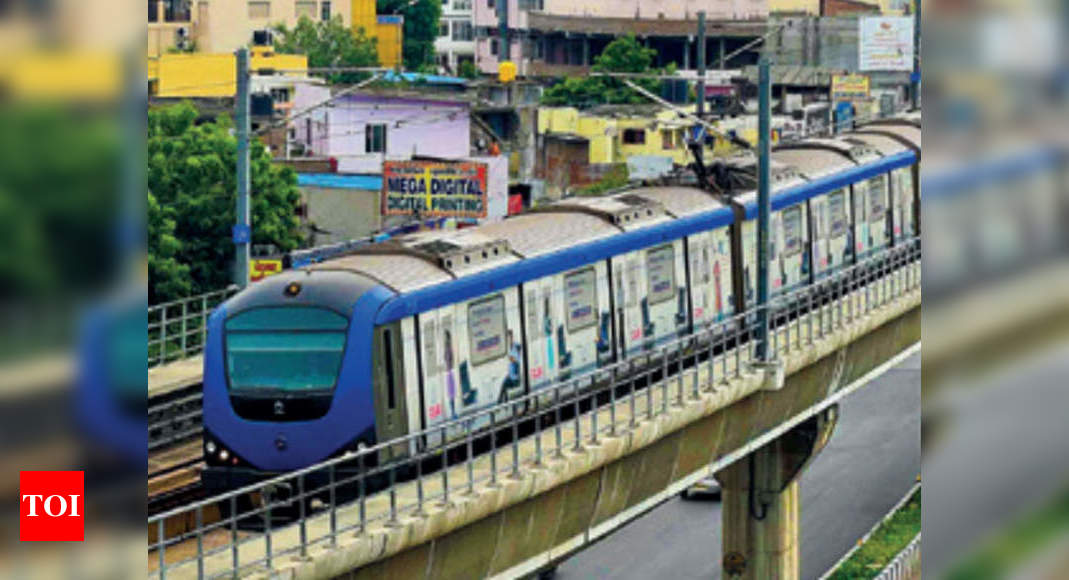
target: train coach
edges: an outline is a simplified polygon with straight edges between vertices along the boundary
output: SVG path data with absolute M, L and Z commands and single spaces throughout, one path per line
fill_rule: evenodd
M 599 198 L 570 198 L 497 223 L 456 231 L 430 231 L 395 237 L 298 270 L 270 277 L 227 300 L 210 316 L 204 362 L 205 487 L 211 492 L 232 488 L 460 418 L 610 363 L 635 357 L 679 336 L 752 308 L 756 293 L 756 200 L 753 157 L 726 159 L 715 173 L 721 178 L 707 187 L 675 186 L 641 187 Z M 919 226 L 920 125 L 903 119 L 833 139 L 811 140 L 783 146 L 773 151 L 771 285 L 774 294 L 808 284 L 896 243 L 912 243 Z

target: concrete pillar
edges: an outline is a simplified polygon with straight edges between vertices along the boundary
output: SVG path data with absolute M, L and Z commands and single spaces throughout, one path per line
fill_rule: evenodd
M 719 41 L 719 70 L 726 70 L 726 37 L 722 36 Z
M 716 474 L 722 488 L 722 566 L 724 578 L 744 580 L 791 580 L 800 578 L 799 477 L 804 469 L 826 444 L 834 429 L 839 408 L 833 406 L 799 425 Z

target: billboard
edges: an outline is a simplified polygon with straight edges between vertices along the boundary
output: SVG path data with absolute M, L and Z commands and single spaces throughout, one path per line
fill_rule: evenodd
M 831 92 L 831 102 L 865 100 L 870 96 L 870 84 L 868 75 L 835 75 L 832 77 Z
M 914 67 L 914 20 L 912 16 L 904 17 L 880 17 L 863 17 L 859 19 L 859 67 L 861 71 L 912 71 Z
M 411 215 L 425 218 L 437 217 L 483 218 L 487 216 L 487 168 L 485 164 L 473 162 L 425 161 L 385 161 L 383 165 L 382 215 Z

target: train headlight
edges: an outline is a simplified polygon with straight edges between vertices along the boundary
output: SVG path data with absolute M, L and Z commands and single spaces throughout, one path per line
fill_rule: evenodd
M 208 441 L 205 445 L 205 451 L 210 455 L 215 453 L 217 448 L 216 444 L 212 441 Z
M 218 455 L 220 460 L 225 461 L 229 458 L 229 454 L 227 450 L 224 449 L 220 450 L 219 455 Z

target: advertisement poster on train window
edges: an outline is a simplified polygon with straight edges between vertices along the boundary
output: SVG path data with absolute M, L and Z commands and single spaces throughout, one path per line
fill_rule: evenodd
M 859 19 L 859 70 L 864 71 L 914 71 L 914 17 L 880 17 L 863 17 Z
M 383 168 L 382 215 L 409 215 L 423 218 L 440 217 L 469 218 L 485 218 L 487 214 L 487 168 L 485 164 L 472 162 L 423 161 L 384 161 Z

